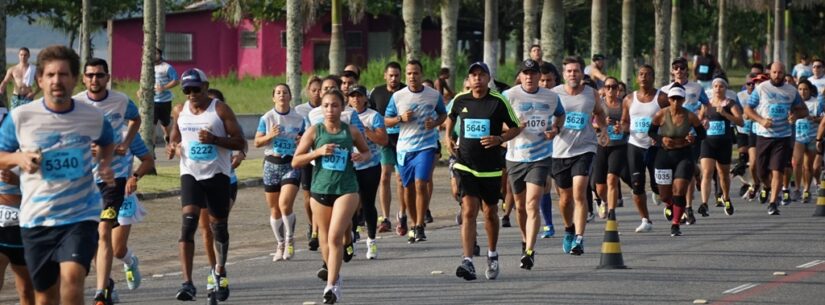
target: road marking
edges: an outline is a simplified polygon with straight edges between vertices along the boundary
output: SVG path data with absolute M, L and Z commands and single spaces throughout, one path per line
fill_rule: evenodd
M 706 304 L 709 302 L 705 299 L 697 299 L 693 301 L 693 304 Z
M 825 260 L 815 260 L 795 267 L 798 268 L 802 269 L 805 268 L 809 268 L 820 264 L 825 263 Z
M 748 283 L 733 288 L 725 291 L 724 290 L 723 294 L 735 294 L 746 290 L 757 286 L 757 284 L 749 283 Z
M 443 274 L 443 271 L 439 270 L 435 270 L 431 272 L 431 275 L 439 275 Z
M 164 277 L 164 274 L 153 274 L 152 277 L 155 278 L 160 278 Z
M 774 272 L 773 275 L 776 276 L 786 276 L 787 274 L 786 272 L 778 271 L 776 272 Z
M 307 301 L 303 302 L 303 305 L 316 305 L 316 302 L 312 301 Z
M 180 271 L 176 272 L 175 272 L 163 274 L 163 276 L 175 276 L 180 275 L 183 273 Z
M 767 293 L 774 289 L 787 284 L 803 282 L 801 281 L 808 279 L 825 271 L 825 264 L 815 264 L 813 268 L 809 268 L 795 272 L 783 277 L 778 277 L 767 283 L 762 284 L 757 286 L 761 289 L 753 289 L 737 294 L 729 294 L 714 302 L 714 304 L 722 305 L 747 302 L 745 301 L 758 295 Z

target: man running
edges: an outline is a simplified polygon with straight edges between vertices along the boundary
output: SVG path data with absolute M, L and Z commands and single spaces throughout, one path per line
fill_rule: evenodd
M 446 130 L 453 130 L 459 119 L 458 138 L 454 138 L 450 132 L 446 133 L 445 142 L 451 154 L 457 158 L 453 167 L 457 176 L 462 216 L 461 235 L 463 254 L 463 259 L 456 271 L 457 276 L 469 281 L 476 279 L 476 272 L 472 261 L 474 246 L 476 239 L 476 219 L 480 208 L 483 212 L 488 243 L 487 269 L 484 273 L 488 279 L 496 279 L 499 273 L 498 254 L 496 250 L 499 232 L 499 219 L 497 213 L 497 204 L 500 197 L 502 168 L 501 155 L 501 144 L 516 137 L 521 131 L 519 120 L 505 98 L 487 86 L 491 79 L 487 65 L 481 61 L 470 65 L 468 72 L 471 90 L 458 95 L 453 101 Z M 509 129 L 505 132 L 501 131 L 505 123 Z
M 28 48 L 23 47 L 18 50 L 19 63 L 8 69 L 6 74 L 0 85 L 0 96 L 5 96 L 7 84 L 13 81 L 13 91 L 11 99 L 11 109 L 31 102 L 37 93 L 34 88 L 35 80 L 35 65 L 29 64 L 30 52 Z
M 137 134 L 141 121 L 137 107 L 124 93 L 106 89 L 109 81 L 109 71 L 107 62 L 99 58 L 93 58 L 85 63 L 83 74 L 83 82 L 87 90 L 77 94 L 73 98 L 89 105 L 101 111 L 112 125 L 114 134 L 115 152 L 111 166 L 115 174 L 115 185 L 107 186 L 95 170 L 95 181 L 100 189 L 103 199 L 103 210 L 99 227 L 99 243 L 96 261 L 97 288 L 94 296 L 95 305 L 112 305 L 112 297 L 111 293 L 114 282 L 110 279 L 111 267 L 113 258 L 112 239 L 112 229 L 117 226 L 118 213 L 123 203 L 125 195 L 126 183 L 130 175 L 131 165 L 133 156 L 129 152 L 129 147 Z
M 589 76 L 594 82 L 595 80 L 596 89 L 601 89 L 605 81 L 608 76 L 604 72 L 605 56 L 601 54 L 594 54 L 591 59 L 592 59 L 592 64 L 584 68 L 584 74 Z
M 110 166 L 115 145 L 112 127 L 102 112 L 82 102 L 71 99 L 71 90 L 75 87 L 80 71 L 79 56 L 70 48 L 63 46 L 50 46 L 39 52 L 37 64 L 37 85 L 43 89 L 44 97 L 35 102 L 20 106 L 0 126 L 0 169 L 8 170 L 16 166 L 20 167 L 22 198 L 19 219 L 26 263 L 31 274 L 37 304 L 84 305 L 83 295 L 85 278 L 98 246 L 98 224 L 101 214 L 101 195 L 94 183 L 92 168 L 94 164 L 91 149 L 93 143 L 99 146 L 97 169 L 98 176 L 111 188 L 115 185 L 114 174 Z
M 703 87 L 703 91 L 709 89 L 710 89 L 713 76 L 719 65 L 714 56 L 709 53 L 709 47 L 707 43 L 702 43 L 700 46 L 700 54 L 696 56 L 694 64 L 694 75 L 698 83 Z M 686 83 L 679 81 L 684 86 Z M 685 59 L 685 65 L 687 68 L 687 62 Z M 686 69 L 684 73 L 688 73 Z M 689 96 L 690 92 L 687 93 Z M 685 104 L 687 104 L 686 100 Z
M 174 108 L 169 142 L 166 149 L 170 160 L 176 155 L 177 145 L 182 146 L 180 154 L 182 219 L 181 234 L 179 241 L 179 254 L 184 281 L 176 296 L 179 301 L 195 300 L 196 289 L 192 282 L 194 247 L 194 235 L 198 225 L 200 210 L 205 207 L 210 213 L 210 226 L 213 232 L 217 263 L 212 274 L 215 283 L 221 283 L 215 291 L 209 291 L 209 296 L 224 300 L 229 296 L 228 280 L 225 287 L 221 279 L 226 278 L 226 262 L 228 255 L 229 244 L 228 219 L 230 207 L 230 191 L 231 151 L 243 149 L 245 141 L 235 115 L 229 106 L 215 99 L 211 99 L 206 95 L 209 84 L 205 74 L 200 69 L 189 69 L 182 76 L 182 88 L 188 99 L 185 103 Z
M 438 144 L 438 133 L 436 128 L 446 120 L 446 111 L 442 96 L 433 89 L 422 85 L 423 75 L 423 65 L 417 60 L 410 60 L 406 66 L 406 77 L 408 86 L 394 93 L 390 99 L 386 112 L 385 123 L 387 127 L 400 127 L 397 148 L 397 160 L 408 211 L 412 218 L 413 226 L 413 233 L 409 235 L 408 242 L 413 243 L 427 240 L 424 229 L 426 212 L 429 208 L 430 197 L 427 182 L 432 180 L 433 164 Z
M 586 194 L 591 167 L 598 143 L 605 143 L 609 142 L 605 125 L 606 119 L 603 107 L 596 107 L 599 100 L 596 90 L 591 87 L 582 84 L 583 75 L 582 66 L 578 58 L 568 57 L 563 60 L 563 76 L 566 84 L 551 89 L 561 97 L 562 106 L 565 110 L 565 119 L 563 128 L 553 142 L 553 157 L 552 172 L 560 198 L 559 203 L 565 228 L 565 234 L 563 242 L 563 252 L 575 255 L 583 254 L 583 240 L 588 212 Z M 595 117 L 599 131 L 594 130 L 591 118 Z
M 780 190 L 785 174 L 785 169 L 791 158 L 793 147 L 793 132 L 789 118 L 803 118 L 809 115 L 808 110 L 795 87 L 785 82 L 785 65 L 778 61 L 771 64 L 770 69 L 770 81 L 759 84 L 755 89 L 747 103 L 743 103 L 745 113 L 757 123 L 753 128 L 757 136 L 756 142 L 757 152 L 757 167 L 760 180 L 766 183 L 770 180 L 771 190 Z M 768 211 L 769 215 L 780 215 L 776 202 L 778 191 L 770 192 Z
M 825 62 L 821 59 L 814 59 L 812 63 L 812 67 L 813 75 L 807 79 L 816 87 L 816 95 L 820 95 L 825 93 Z
M 154 119 L 153 126 L 157 125 L 159 121 L 163 131 L 165 141 L 169 142 L 169 129 L 170 125 L 173 95 L 171 90 L 180 83 L 177 73 L 173 66 L 163 60 L 163 50 L 156 49 L 154 65 L 155 84 L 154 107 Z

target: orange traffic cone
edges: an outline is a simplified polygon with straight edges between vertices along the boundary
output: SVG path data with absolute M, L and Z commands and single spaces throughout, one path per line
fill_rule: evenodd
M 600 264 L 597 268 L 600 269 L 624 269 L 628 268 L 624 264 L 622 254 L 619 237 L 618 226 L 615 216 L 615 210 L 611 209 L 608 213 L 608 218 L 605 227 L 605 234 L 601 252 L 602 252 Z

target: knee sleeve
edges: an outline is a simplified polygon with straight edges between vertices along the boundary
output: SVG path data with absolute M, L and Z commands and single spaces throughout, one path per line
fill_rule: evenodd
M 215 241 L 221 243 L 226 243 L 229 239 L 228 227 L 228 223 L 226 222 L 219 222 L 217 223 L 211 223 L 210 226 L 213 232 Z
M 194 243 L 194 235 L 198 227 L 199 215 L 194 213 L 190 213 L 186 214 L 183 214 L 182 219 L 181 231 L 181 235 L 179 241 L 180 242 Z
M 631 176 L 631 181 L 632 191 L 634 195 L 641 195 L 645 193 L 643 180 L 644 178 L 644 173 L 633 173 Z

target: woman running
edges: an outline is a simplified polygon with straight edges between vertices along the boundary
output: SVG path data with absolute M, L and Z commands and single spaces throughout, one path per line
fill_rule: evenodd
M 606 204 L 600 204 L 598 209 L 600 218 L 605 218 L 608 212 L 616 208 L 620 192 L 620 179 L 628 182 L 629 172 L 627 166 L 627 147 L 630 118 L 625 114 L 622 100 L 618 95 L 618 79 L 611 77 L 605 79 L 603 88 L 605 93 L 602 106 L 607 114 L 607 125 L 609 141 L 605 146 L 599 145 L 593 168 L 593 178 L 597 197 L 605 200 Z
M 795 124 L 795 140 L 792 163 L 794 171 L 795 179 L 798 188 L 803 190 L 802 197 L 803 203 L 808 203 L 811 195 L 810 192 L 811 180 L 816 178 L 818 186 L 819 182 L 817 173 L 821 170 L 821 162 L 818 163 L 814 162 L 816 155 L 815 139 L 818 126 L 822 118 L 824 106 L 821 99 L 818 99 L 816 89 L 807 79 L 801 79 L 797 85 L 797 89 L 801 97 L 809 111 L 809 116 L 805 118 L 797 118 Z
M 341 280 L 339 275 L 343 259 L 344 235 L 349 233 L 348 228 L 351 224 L 351 220 L 359 204 L 358 192 L 359 188 L 353 162 L 365 162 L 371 158 L 367 144 L 358 129 L 341 121 L 341 113 L 344 108 L 344 96 L 336 89 L 323 94 L 321 106 L 324 112 L 324 122 L 310 126 L 301 138 L 292 161 L 293 168 L 300 168 L 315 160 L 311 190 L 311 205 L 313 212 L 313 223 L 318 226 L 322 257 L 325 264 L 318 273 L 319 278 L 327 282 L 323 295 L 324 304 L 332 304 L 341 299 Z M 353 153 L 353 147 L 357 147 L 358 153 Z
M 718 181 L 722 192 L 724 209 L 725 214 L 731 216 L 735 211 L 730 199 L 730 167 L 732 156 L 732 129 L 731 123 L 738 126 L 744 125 L 742 115 L 743 111 L 735 101 L 725 97 L 728 85 L 726 80 L 722 78 L 715 78 L 712 82 L 712 96 L 708 105 L 705 109 L 705 113 L 703 123 L 706 129 L 707 137 L 701 144 L 700 158 L 701 174 L 701 195 L 702 203 L 696 211 L 704 217 L 709 216 L 708 202 L 712 190 L 711 186 L 715 173 L 718 173 Z

